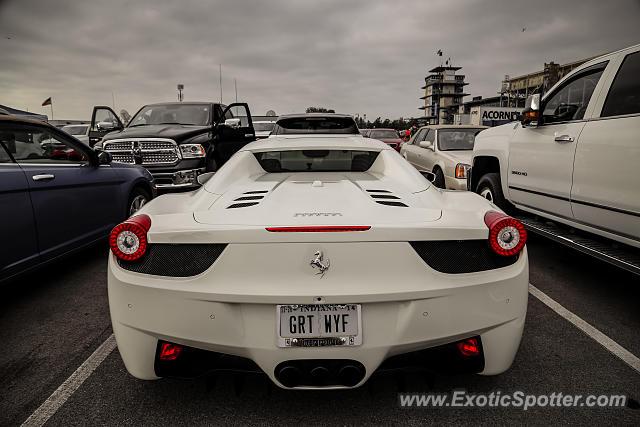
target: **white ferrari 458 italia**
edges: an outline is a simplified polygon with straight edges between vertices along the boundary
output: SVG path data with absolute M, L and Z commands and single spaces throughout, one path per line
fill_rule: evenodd
M 393 149 L 381 142 L 356 136 L 277 136 L 247 145 L 237 153 L 197 191 L 159 196 L 111 232 L 108 281 L 110 311 L 119 351 L 128 371 L 136 378 L 195 377 L 230 368 L 263 371 L 281 388 L 334 389 L 361 386 L 377 369 L 418 367 L 440 372 L 460 372 L 492 375 L 504 372 L 512 364 L 522 336 L 528 296 L 528 264 L 524 226 L 475 193 L 438 190 Z

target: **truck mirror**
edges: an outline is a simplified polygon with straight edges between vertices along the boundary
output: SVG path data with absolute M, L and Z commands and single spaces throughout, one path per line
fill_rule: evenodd
M 229 127 L 232 128 L 239 128 L 241 124 L 241 119 L 237 118 L 232 118 L 230 119 L 226 119 L 224 123 L 224 125 Z
M 540 94 L 535 94 L 528 97 L 526 103 L 525 108 L 522 113 L 521 121 L 523 126 L 529 126 L 527 125 L 537 126 L 539 118 L 540 100 Z
M 114 123 L 112 122 L 100 122 L 98 123 L 97 124 L 97 130 L 100 131 L 110 131 L 115 129 L 119 127 Z

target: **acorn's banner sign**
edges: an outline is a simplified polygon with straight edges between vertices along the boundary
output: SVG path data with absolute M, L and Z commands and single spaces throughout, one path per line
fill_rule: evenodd
M 490 126 L 495 126 L 506 123 L 517 121 L 522 111 L 522 108 L 506 107 L 475 107 L 470 111 L 471 117 L 471 124 Z
M 512 108 L 506 109 L 487 109 L 482 111 L 481 121 L 499 120 L 502 121 L 504 120 L 509 121 L 517 121 L 521 111 Z

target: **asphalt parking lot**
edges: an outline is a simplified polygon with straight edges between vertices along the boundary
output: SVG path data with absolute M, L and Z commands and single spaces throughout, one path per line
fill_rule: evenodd
M 47 425 L 106 425 L 299 424 L 440 424 L 515 423 L 550 424 L 579 423 L 640 425 L 640 372 L 611 353 L 595 340 L 530 294 L 528 316 L 523 338 L 515 363 L 509 371 L 497 377 L 467 376 L 435 376 L 393 372 L 379 374 L 359 389 L 335 392 L 284 391 L 271 384 L 264 375 L 224 373 L 208 380 L 187 381 L 167 380 L 148 382 L 136 380 L 127 373 L 116 348 L 48 420 Z M 52 267 L 48 267 L 4 286 L 0 312 L 0 337 L 3 347 L 0 357 L 0 425 L 21 425 L 112 334 L 106 290 L 106 261 L 108 248 L 105 242 Z M 640 278 L 537 236 L 532 236 L 528 244 L 531 268 L 530 283 L 638 358 L 640 354 L 638 335 L 640 328 Z M 462 388 L 473 393 L 497 391 L 542 394 L 557 392 L 582 395 L 625 394 L 630 400 L 625 408 L 531 408 L 526 411 L 514 408 L 425 408 L 403 409 L 398 406 L 398 392 L 449 392 Z

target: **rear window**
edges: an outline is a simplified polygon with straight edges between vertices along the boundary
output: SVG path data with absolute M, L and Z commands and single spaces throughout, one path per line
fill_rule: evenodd
M 357 126 L 352 117 L 295 117 L 282 119 L 277 121 L 273 134 L 275 135 L 294 134 L 359 134 Z
M 390 130 L 372 130 L 369 136 L 374 139 L 398 139 L 399 137 L 396 131 Z
M 88 125 L 86 126 L 80 126 L 73 125 L 69 126 L 66 126 L 62 127 L 62 130 L 72 135 L 84 135 L 87 133 Z
M 483 130 L 482 128 L 478 129 L 471 129 L 440 129 L 438 132 L 438 148 L 442 151 L 471 150 L 473 150 L 475 138 L 476 135 Z
M 255 132 L 256 131 L 272 131 L 275 125 L 275 122 L 262 123 L 258 122 L 254 122 L 253 124 Z
M 287 172 L 360 172 L 367 171 L 371 166 L 380 152 L 372 151 L 346 150 L 289 150 L 287 151 L 278 151 L 260 152 L 254 153 L 261 166 L 265 171 L 270 173 Z

